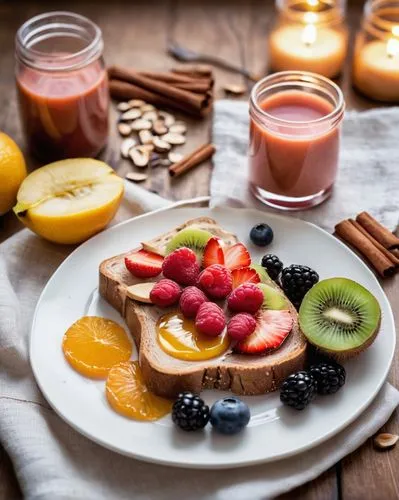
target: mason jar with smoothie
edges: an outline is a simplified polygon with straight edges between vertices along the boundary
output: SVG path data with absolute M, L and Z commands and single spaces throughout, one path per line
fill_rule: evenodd
M 249 160 L 249 178 L 253 195 L 264 203 L 277 208 L 289 210 L 308 208 L 322 202 L 331 195 L 338 168 L 340 141 L 340 131 L 345 105 L 341 89 L 330 80 L 317 74 L 299 71 L 288 71 L 274 74 L 259 81 L 252 90 L 250 101 L 250 137 Z
M 103 41 L 101 31 L 91 20 L 77 14 L 68 12 L 50 12 L 32 18 L 20 27 L 16 36 L 16 79 L 21 118 L 27 144 L 31 153 L 39 159 L 46 162 L 74 157 L 95 157 L 107 143 L 109 99 L 107 76 L 102 54 L 103 50 Z

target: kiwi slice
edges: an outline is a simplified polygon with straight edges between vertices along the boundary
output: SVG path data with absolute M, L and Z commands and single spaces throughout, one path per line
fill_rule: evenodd
M 285 296 L 280 291 L 273 287 L 269 285 L 262 283 L 258 283 L 257 285 L 262 291 L 264 295 L 264 301 L 261 309 L 282 310 L 288 310 L 289 306 L 288 302 Z
M 381 312 L 379 304 L 375 297 L 365 288 L 354 281 L 344 278 L 332 278 L 321 281 L 312 287 L 305 296 L 299 311 L 299 321 L 301 329 L 309 342 L 337 359 L 343 359 L 354 356 L 368 347 L 374 340 L 378 332 L 381 318 Z
M 262 266 L 258 264 L 252 264 L 250 267 L 256 271 L 260 278 L 261 282 L 262 283 L 266 283 L 270 282 L 270 278 L 265 268 Z
M 195 252 L 200 263 L 202 262 L 203 252 L 207 242 L 213 236 L 210 232 L 194 227 L 190 227 L 181 230 L 169 241 L 166 247 L 166 254 L 168 255 L 173 251 L 181 247 L 187 247 Z

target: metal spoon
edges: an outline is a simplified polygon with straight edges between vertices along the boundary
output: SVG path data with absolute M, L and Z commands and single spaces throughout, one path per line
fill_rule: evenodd
M 185 62 L 202 62 L 212 64 L 228 70 L 232 72 L 238 73 L 255 82 L 259 80 L 260 76 L 253 73 L 243 67 L 238 66 L 218 57 L 206 54 L 199 53 L 188 49 L 179 45 L 174 42 L 170 42 L 168 46 L 168 53 L 176 59 Z

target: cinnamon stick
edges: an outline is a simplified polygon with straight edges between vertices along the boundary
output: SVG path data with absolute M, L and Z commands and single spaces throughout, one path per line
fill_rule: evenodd
M 110 93 L 113 98 L 120 100 L 141 99 L 156 106 L 172 108 L 189 114 L 196 117 L 201 117 L 210 111 L 206 107 L 200 111 L 193 110 L 191 107 L 187 107 L 184 103 L 161 95 L 142 88 L 136 85 L 130 83 L 112 79 L 109 84 Z
M 180 161 L 170 167 L 169 168 L 169 173 L 171 177 L 177 177 L 181 175 L 202 163 L 212 157 L 216 149 L 213 144 L 204 144 L 185 157 Z
M 391 277 L 395 272 L 395 267 L 391 260 L 386 257 L 357 227 L 348 220 L 344 220 L 335 226 L 336 234 L 346 242 L 353 246 L 357 250 L 365 257 L 382 277 Z
M 171 72 L 183 75 L 196 75 L 196 77 L 212 77 L 213 70 L 211 66 L 203 64 L 188 64 L 172 68 Z
M 208 84 L 209 88 L 213 87 L 214 81 L 209 76 L 203 77 L 197 76 L 193 77 L 182 74 L 170 72 L 143 71 L 138 74 L 160 81 L 173 84 L 175 85 L 187 83 L 188 84 L 197 83 L 201 83 Z
M 143 76 L 133 70 L 132 70 L 118 66 L 112 66 L 108 71 L 110 78 L 127 82 L 154 93 L 158 94 L 175 101 L 179 101 L 187 107 L 199 112 L 206 107 L 209 101 L 209 96 L 205 94 L 203 95 L 176 88 L 172 85 Z
M 366 212 L 362 212 L 356 217 L 356 221 L 370 234 L 382 245 L 389 250 L 395 249 L 399 249 L 399 238 L 381 224 L 368 213 Z
M 190 92 L 199 93 L 207 93 L 211 91 L 211 89 L 210 85 L 206 82 L 203 83 L 200 81 L 193 80 L 193 82 L 176 83 L 172 84 L 177 88 L 190 91 Z
M 399 266 L 399 258 L 396 257 L 393 253 L 388 250 L 382 245 L 371 235 L 356 221 L 352 219 L 349 219 L 350 222 L 367 238 L 394 264 L 397 269 Z
M 399 259 L 399 249 L 395 249 L 391 250 L 391 253 L 396 257 Z

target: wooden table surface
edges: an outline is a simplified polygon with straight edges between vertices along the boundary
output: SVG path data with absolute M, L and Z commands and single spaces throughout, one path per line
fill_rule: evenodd
M 168 40 L 173 39 L 189 48 L 218 55 L 246 66 L 261 75 L 267 72 L 266 35 L 274 20 L 274 3 L 270 0 L 228 0 L 179 0 L 121 2 L 114 0 L 110 2 L 68 1 L 67 8 L 87 16 L 102 28 L 105 41 L 107 63 L 116 63 L 149 69 L 166 69 L 175 64 L 167 55 L 165 49 Z M 280 498 L 286 499 L 321 500 L 328 499 L 363 500 L 380 498 L 386 500 L 399 499 L 399 446 L 388 452 L 376 452 L 369 439 L 363 446 L 315 480 Z M 1 105 L 0 129 L 9 134 L 23 147 L 15 95 L 13 70 L 14 58 L 14 34 L 19 25 L 32 16 L 50 10 L 62 10 L 67 5 L 61 2 L 30 1 L 0 2 L 0 101 Z M 170 180 L 164 168 L 153 172 L 146 186 L 171 199 L 178 199 L 207 194 L 211 167 L 208 163 L 175 181 Z M 11 463 L 5 451 L 0 447 L 0 500 L 7 500 L 22 497 Z M 346 68 L 339 83 L 344 91 L 348 108 L 362 110 L 376 105 L 355 93 L 350 84 L 350 52 Z M 210 139 L 211 118 L 201 122 L 190 122 L 186 151 Z M 11 213 L 0 219 L 0 243 L 22 227 Z M 349 0 L 347 19 L 353 36 L 361 17 L 363 1 Z M 216 97 L 223 97 L 221 87 L 226 83 L 243 83 L 241 77 L 216 68 Z M 397 322 L 399 321 L 399 294 L 397 282 L 386 280 L 383 286 L 391 302 Z M 114 129 L 105 158 L 114 158 L 120 141 Z M 399 434 L 399 419 L 396 411 L 384 428 L 385 431 Z M 399 363 L 396 357 L 389 378 L 394 385 L 399 386 Z M 126 161 L 118 161 L 117 170 L 123 175 L 130 167 Z M 27 156 L 30 169 L 36 164 Z M 114 109 L 111 116 L 116 116 Z

